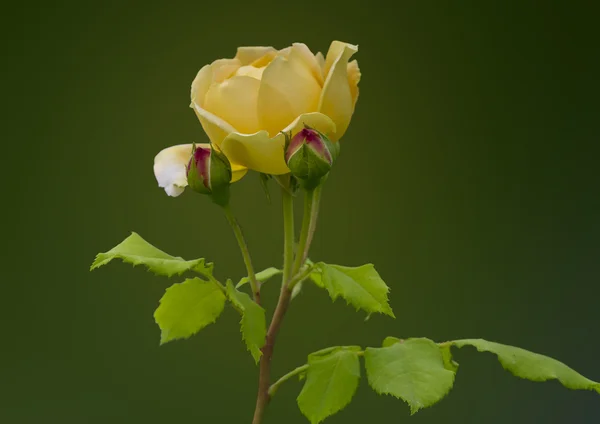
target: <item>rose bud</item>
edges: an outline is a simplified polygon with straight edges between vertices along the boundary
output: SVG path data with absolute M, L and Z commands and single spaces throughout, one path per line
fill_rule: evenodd
M 285 156 L 285 160 L 291 172 L 297 179 L 301 181 L 306 189 L 311 189 L 316 187 L 320 184 L 321 180 L 330 170 L 339 152 L 339 144 L 331 141 L 323 134 L 309 127 L 306 127 L 286 142 Z
M 226 157 L 211 147 L 200 147 L 194 146 L 191 157 L 186 169 L 188 185 L 195 191 L 204 194 L 210 195 L 215 203 L 224 206 L 228 203 L 229 197 L 229 187 L 232 176 L 231 165 Z

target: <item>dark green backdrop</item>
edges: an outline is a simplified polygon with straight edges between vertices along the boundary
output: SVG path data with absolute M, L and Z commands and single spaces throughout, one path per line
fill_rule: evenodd
M 272 45 L 281 48 L 300 40 L 315 50 L 326 50 L 332 38 L 360 44 L 361 93 L 354 119 L 343 141 L 343 153 L 326 187 L 321 220 L 311 257 L 352 266 L 372 261 L 389 285 L 397 320 L 376 316 L 368 322 L 341 301 L 332 304 L 325 293 L 309 287 L 292 306 L 276 350 L 273 373 L 277 376 L 304 362 L 306 353 L 334 344 L 378 345 L 384 336 L 426 336 L 438 340 L 479 336 L 558 357 L 592 379 L 600 380 L 599 297 L 600 210 L 598 156 L 597 12 L 574 3 L 530 2 L 392 2 L 373 1 L 356 3 L 342 1 L 266 2 L 80 2 L 27 3 L 2 11 L 2 113 L 4 129 L 2 327 L 0 374 L 0 422 L 9 424 L 50 423 L 249 423 L 254 403 L 257 371 L 240 340 L 236 313 L 229 308 L 216 324 L 190 339 L 159 347 L 159 331 L 151 316 L 165 288 L 180 279 L 157 278 L 142 269 L 116 263 L 93 273 L 87 272 L 96 252 L 108 250 L 134 230 L 168 252 L 188 258 L 204 256 L 216 263 L 218 276 L 242 277 L 244 268 L 225 219 L 207 199 L 189 192 L 176 199 L 168 198 L 153 179 L 153 155 L 168 145 L 206 139 L 189 105 L 189 87 L 199 67 L 217 58 L 232 56 L 238 45 Z M 455 354 L 461 365 L 454 389 L 441 403 L 412 417 L 402 401 L 374 395 L 363 380 L 353 403 L 327 423 L 599 423 L 600 397 L 592 392 L 570 392 L 554 382 L 543 384 L 518 380 L 503 371 L 493 356 L 464 349 Z M 264 201 L 256 174 L 235 185 L 234 200 L 258 269 L 281 262 L 280 197 L 270 206 Z M 294 402 L 301 386 L 296 381 L 283 387 L 269 411 L 266 423 L 305 423 Z M 265 287 L 267 304 L 274 304 L 276 284 Z

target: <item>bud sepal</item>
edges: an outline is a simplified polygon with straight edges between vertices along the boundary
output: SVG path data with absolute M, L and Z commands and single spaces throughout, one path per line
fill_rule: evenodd
M 187 166 L 187 178 L 189 187 L 198 193 L 210 195 L 213 201 L 221 206 L 226 206 L 229 201 L 229 187 L 232 176 L 231 164 L 225 155 L 215 149 L 211 144 L 210 148 L 193 145 L 192 155 Z
M 328 137 L 316 130 L 306 126 L 305 128 L 292 137 L 286 133 L 285 160 L 292 175 L 300 181 L 305 189 L 312 189 L 318 186 L 322 182 L 322 178 L 328 174 L 333 164 L 339 153 L 339 143 L 332 142 Z

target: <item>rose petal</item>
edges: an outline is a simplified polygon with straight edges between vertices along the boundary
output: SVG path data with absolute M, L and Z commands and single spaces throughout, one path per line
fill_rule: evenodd
M 265 69 L 264 67 L 260 67 L 258 68 L 254 66 L 250 65 L 240 67 L 236 72 L 236 76 L 246 76 L 254 78 L 258 80 L 261 80 L 262 76 L 262 72 L 263 73 Z
M 327 75 L 319 103 L 319 112 L 329 116 L 335 122 L 337 129 L 333 139 L 338 140 L 343 136 L 350 122 L 354 110 L 354 106 L 352 94 L 350 87 L 347 68 L 349 59 L 358 49 L 358 47 L 350 44 L 334 41 L 331 46 L 326 58 L 325 71 Z
M 205 97 L 204 109 L 209 112 L 227 122 L 239 132 L 249 134 L 255 133 L 261 129 L 257 115 L 256 108 L 257 100 L 259 92 L 260 81 L 254 78 L 246 76 L 235 76 L 220 83 L 215 83 L 211 85 Z
M 321 88 L 310 67 L 305 60 L 303 50 L 299 45 L 294 45 L 287 59 L 279 56 L 270 63 L 263 73 L 258 96 L 258 115 L 261 127 L 272 137 L 288 125 L 302 113 L 315 112 L 317 109 Z
M 270 52 L 277 52 L 273 47 L 259 46 L 245 46 L 237 48 L 237 53 L 235 58 L 239 60 L 242 65 L 248 65 Z
M 211 65 L 205 65 L 198 73 L 192 84 L 191 91 L 191 102 L 190 107 L 193 108 L 204 130 L 212 142 L 218 146 L 227 135 L 235 130 L 231 125 L 220 118 L 207 111 L 203 108 L 205 101 L 205 97 L 213 81 L 214 72 Z
M 284 154 L 285 136 L 281 133 L 271 139 L 266 131 L 260 131 L 254 134 L 248 134 L 232 133 L 226 137 L 221 146 L 222 150 L 230 160 L 259 172 L 276 175 L 287 174 L 289 170 L 284 160 Z M 334 122 L 328 117 L 317 112 L 300 115 L 289 125 L 283 131 L 292 132 L 292 136 L 304 128 L 305 124 L 322 132 L 327 135 L 333 134 L 336 130 Z
M 204 97 L 209 88 L 213 81 L 213 71 L 211 65 L 206 65 L 200 69 L 192 83 L 190 96 L 192 103 L 196 103 L 200 106 L 204 106 Z
M 297 117 L 292 123 L 282 130 L 282 132 L 287 133 L 291 132 L 294 135 L 303 129 L 305 125 L 317 130 L 330 137 L 337 132 L 336 125 L 330 117 L 318 112 L 312 112 L 303 114 Z
M 321 67 L 316 57 L 305 44 L 301 43 L 294 43 L 292 47 L 299 56 L 303 59 L 317 81 L 322 87 L 324 81 Z
M 259 58 L 258 58 L 251 63 L 251 66 L 258 68 L 265 67 L 276 57 L 278 53 L 275 51 L 268 51 L 268 52 Z
M 323 69 L 325 78 L 329 75 L 330 70 L 336 60 L 342 55 L 346 48 L 353 48 L 358 51 L 358 46 L 352 45 L 344 42 L 338 41 L 333 41 L 330 46 L 328 51 L 326 55 L 325 62 Z
M 287 47 L 282 49 L 277 52 L 278 56 L 282 56 L 286 58 L 288 57 L 292 49 L 292 47 L 290 46 Z
M 353 106 L 355 106 L 358 96 L 359 92 L 358 85 L 361 77 L 361 73 L 356 60 L 354 60 L 349 63 L 347 68 L 348 76 L 348 80 L 350 85 L 350 89 L 353 101 Z
M 164 188 L 166 193 L 170 196 L 175 197 L 180 195 L 188 184 L 186 168 L 192 153 L 193 144 L 182 144 L 169 147 L 164 149 L 155 156 L 154 163 L 154 173 L 158 183 L 159 187 Z M 232 171 L 232 182 L 238 181 L 246 174 L 247 169 L 231 161 Z M 209 148 L 211 146 L 207 143 L 197 144 L 197 147 Z
M 241 65 L 241 62 L 237 59 L 219 59 L 210 64 L 213 73 L 212 82 L 221 82 L 233 75 Z
M 318 51 L 315 57 L 319 65 L 321 74 L 324 76 L 325 59 L 322 53 Z

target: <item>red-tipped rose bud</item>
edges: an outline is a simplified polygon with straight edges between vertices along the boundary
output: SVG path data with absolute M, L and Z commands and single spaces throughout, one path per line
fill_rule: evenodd
M 292 174 L 303 183 L 304 187 L 308 189 L 314 188 L 318 186 L 324 176 L 328 174 L 339 152 L 339 144 L 331 141 L 323 134 L 307 126 L 292 138 L 288 140 L 285 151 L 285 160 Z
M 194 191 L 204 194 L 211 195 L 214 202 L 224 207 L 228 203 L 229 197 L 229 187 L 232 175 L 231 166 L 228 160 L 223 154 L 218 152 L 211 147 L 210 148 L 194 146 L 190 160 L 187 166 L 187 176 L 188 184 Z

